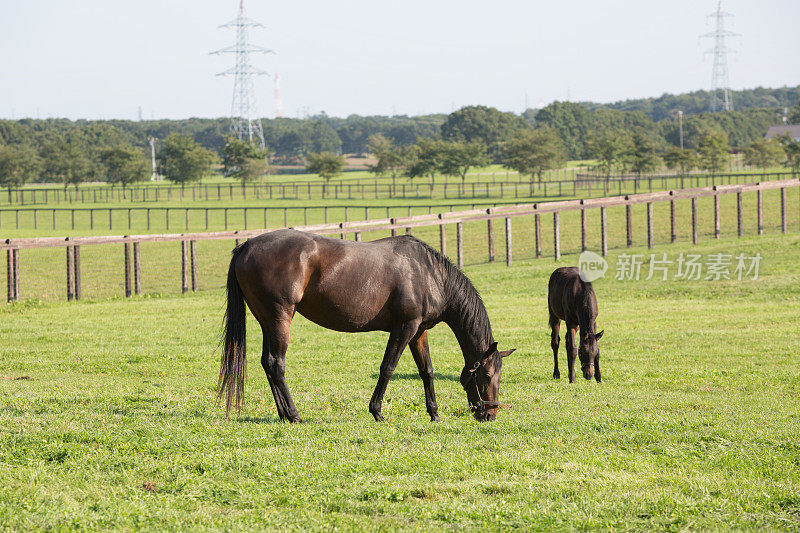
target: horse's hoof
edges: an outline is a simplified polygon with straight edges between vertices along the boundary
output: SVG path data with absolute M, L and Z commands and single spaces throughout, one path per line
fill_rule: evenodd
M 303 423 L 303 420 L 299 417 L 289 419 L 290 423 L 294 423 L 299 424 Z
M 556 372 L 554 372 L 553 375 L 553 379 L 560 379 L 560 373 Z
M 436 415 L 432 415 L 431 417 L 431 421 L 434 422 L 441 422 L 441 420 L 438 414 Z
M 374 416 L 376 422 L 385 422 L 385 420 L 383 416 L 379 413 L 373 413 L 373 417 Z

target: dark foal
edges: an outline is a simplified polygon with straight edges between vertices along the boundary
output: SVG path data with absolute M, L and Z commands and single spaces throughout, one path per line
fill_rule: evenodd
M 594 376 L 597 382 L 601 381 L 600 359 L 597 341 L 602 337 L 604 331 L 596 332 L 596 318 L 599 313 L 595 294 L 591 284 L 582 280 L 577 267 L 561 267 L 554 271 L 549 280 L 548 302 L 549 312 L 549 323 L 551 330 L 551 345 L 554 356 L 554 364 L 553 379 L 560 379 L 558 363 L 559 335 L 560 324 L 562 320 L 566 323 L 567 329 L 565 336 L 567 357 L 570 383 L 574 383 L 576 379 L 574 368 L 576 352 L 580 359 L 583 376 L 588 380 Z M 574 336 L 577 328 L 579 331 L 580 342 L 576 351 Z
M 389 335 L 377 384 L 368 408 L 376 421 L 382 421 L 381 405 L 389 381 L 404 349 L 409 347 L 422 379 L 428 413 L 433 421 L 439 420 L 433 382 L 433 368 L 429 352 L 427 330 L 443 321 L 452 329 L 461 348 L 465 364 L 460 379 L 475 417 L 479 420 L 493 420 L 502 404 L 498 401 L 502 358 L 514 351 L 498 351 L 484 304 L 468 278 L 442 255 L 414 237 L 406 235 L 367 242 L 352 242 L 290 230 L 278 230 L 250 239 L 233 251 L 227 282 L 228 297 L 219 385 L 219 396 L 226 399 L 228 413 L 233 403 L 238 408 L 243 400 L 246 362 L 245 302 L 259 323 L 263 333 L 262 362 L 281 420 L 301 421 L 285 380 L 285 358 L 288 346 L 290 325 L 295 312 L 328 329 L 347 332 L 386 331 Z M 364 371 L 361 356 L 352 354 L 352 372 Z

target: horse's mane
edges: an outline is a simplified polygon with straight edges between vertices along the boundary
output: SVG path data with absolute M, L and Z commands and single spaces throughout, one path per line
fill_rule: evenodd
M 438 265 L 443 273 L 444 293 L 447 300 L 447 307 L 456 313 L 457 322 L 474 333 L 478 334 L 491 343 L 493 340 L 492 329 L 486 309 L 481 297 L 477 290 L 464 273 L 445 256 L 426 243 L 412 236 L 429 258 L 434 265 Z

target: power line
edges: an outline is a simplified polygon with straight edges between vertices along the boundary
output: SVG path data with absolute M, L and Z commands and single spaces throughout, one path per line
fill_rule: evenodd
M 728 49 L 725 41 L 726 37 L 731 37 L 740 35 L 725 29 L 725 18 L 733 15 L 722 11 L 722 1 L 719 0 L 717 11 L 709 15 L 708 18 L 714 17 L 716 21 L 716 27 L 715 31 L 702 35 L 701 38 L 714 38 L 714 48 L 705 53 L 713 53 L 714 57 L 712 71 L 710 106 L 711 111 L 733 111 L 733 105 L 730 88 L 727 61 L 727 54 L 734 51 Z
M 240 0 L 239 12 L 237 18 L 230 22 L 219 27 L 224 28 L 236 28 L 236 44 L 210 53 L 217 54 L 231 53 L 235 55 L 235 66 L 216 76 L 234 76 L 234 88 L 231 109 L 231 133 L 239 139 L 257 143 L 264 149 L 265 144 L 262 126 L 256 110 L 256 102 L 253 77 L 257 75 L 268 75 L 267 72 L 254 68 L 250 62 L 250 53 L 275 53 L 270 49 L 250 44 L 249 39 L 249 28 L 264 28 L 262 24 L 247 17 L 244 6 L 244 0 Z

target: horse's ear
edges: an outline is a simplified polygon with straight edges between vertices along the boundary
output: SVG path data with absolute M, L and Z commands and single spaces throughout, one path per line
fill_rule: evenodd
M 499 353 L 503 358 L 511 354 L 515 351 L 515 349 L 512 349 L 508 350 L 500 352 Z
M 601 330 L 600 332 L 595 335 L 595 339 L 598 340 L 603 336 L 604 332 L 604 330 Z
M 497 350 L 498 344 L 499 343 L 495 342 L 491 344 L 486 353 L 486 355 L 490 355 L 496 352 Z

